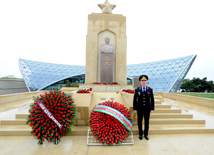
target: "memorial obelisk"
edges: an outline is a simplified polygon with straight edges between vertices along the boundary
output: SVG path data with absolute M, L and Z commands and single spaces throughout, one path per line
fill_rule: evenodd
M 122 15 L 118 14 L 112 14 L 112 10 L 117 6 L 110 4 L 108 0 L 106 0 L 104 4 L 97 4 L 102 9 L 102 13 L 93 13 L 88 16 L 88 30 L 86 40 L 86 65 L 85 84 L 91 84 L 94 82 L 99 82 L 103 83 L 108 82 L 117 82 L 123 85 L 127 85 L 127 60 L 126 55 L 127 49 L 126 51 L 127 46 L 126 29 L 126 17 Z

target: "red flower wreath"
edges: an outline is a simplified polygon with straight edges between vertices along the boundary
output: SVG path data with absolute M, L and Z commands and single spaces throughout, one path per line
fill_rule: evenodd
M 93 112 L 93 110 L 92 110 L 89 121 L 90 125 L 90 128 L 93 134 L 99 142 L 109 145 L 122 143 L 125 139 L 125 137 L 128 137 L 131 133 L 120 121 L 108 114 L 99 112 Z M 106 101 L 102 103 L 97 104 L 100 105 L 108 106 L 117 110 L 123 114 L 131 123 L 132 121 L 132 120 L 130 112 L 125 106 L 119 103 L 111 101 Z
M 90 93 L 92 90 L 92 88 L 88 88 L 90 89 L 82 89 L 75 92 L 77 93 Z
M 32 129 L 31 133 L 35 136 L 36 136 L 38 140 L 38 144 L 42 144 L 46 140 L 45 139 L 49 142 L 54 142 L 54 144 L 58 144 L 61 140 L 60 140 L 63 135 L 64 137 L 67 133 L 71 133 L 71 128 L 75 123 L 76 118 L 75 114 L 76 110 L 76 106 L 73 101 L 70 94 L 66 94 L 63 92 L 54 90 L 53 93 L 51 90 L 48 94 L 46 91 L 44 95 L 41 94 L 40 97 L 34 98 L 34 103 L 30 105 L 29 116 L 28 116 L 26 124 L 30 124 L 30 127 L 32 127 Z M 44 112 L 41 108 L 37 103 L 38 99 L 40 99 L 42 103 L 47 109 L 54 117 L 66 130 L 65 132 L 59 129 L 58 125 L 51 119 Z
M 134 94 L 135 93 L 134 90 L 128 89 L 123 89 L 122 91 L 126 93 Z
M 107 85 L 118 85 L 120 84 L 116 82 L 106 83 L 94 82 L 92 84 Z

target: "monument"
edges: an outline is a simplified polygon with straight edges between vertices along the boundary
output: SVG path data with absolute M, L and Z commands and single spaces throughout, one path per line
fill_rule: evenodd
M 94 82 L 99 82 L 103 83 L 108 82 L 117 82 L 123 85 L 127 85 L 127 60 L 126 56 L 127 48 L 126 25 L 126 17 L 120 14 L 112 14 L 112 10 L 117 6 L 110 4 L 108 0 L 106 0 L 104 4 L 97 4 L 102 9 L 102 13 L 93 13 L 88 15 L 88 27 L 86 39 L 86 65 L 85 84 L 91 84 Z

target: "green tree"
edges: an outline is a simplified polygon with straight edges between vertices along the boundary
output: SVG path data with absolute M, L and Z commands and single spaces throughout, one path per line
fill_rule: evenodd
M 182 91 L 190 92 L 192 89 L 192 84 L 190 79 L 184 79 L 182 84 L 180 88 L 182 89 Z
M 207 77 L 202 78 L 204 79 L 196 78 L 194 77 L 192 80 L 188 79 L 184 79 L 182 84 L 180 88 L 182 89 L 182 92 L 205 92 L 205 91 L 209 92 L 213 92 L 214 90 L 214 82 L 212 81 L 207 81 Z

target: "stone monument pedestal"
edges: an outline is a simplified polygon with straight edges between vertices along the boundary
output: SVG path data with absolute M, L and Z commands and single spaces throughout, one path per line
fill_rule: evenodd
M 131 85 L 104 85 L 100 84 L 102 85 L 96 84 L 90 84 L 92 85 L 88 84 L 90 85 L 84 84 L 80 84 L 79 87 L 79 89 L 83 89 L 92 88 L 93 92 L 118 92 L 122 90 L 123 89 L 133 89 L 133 86 Z

